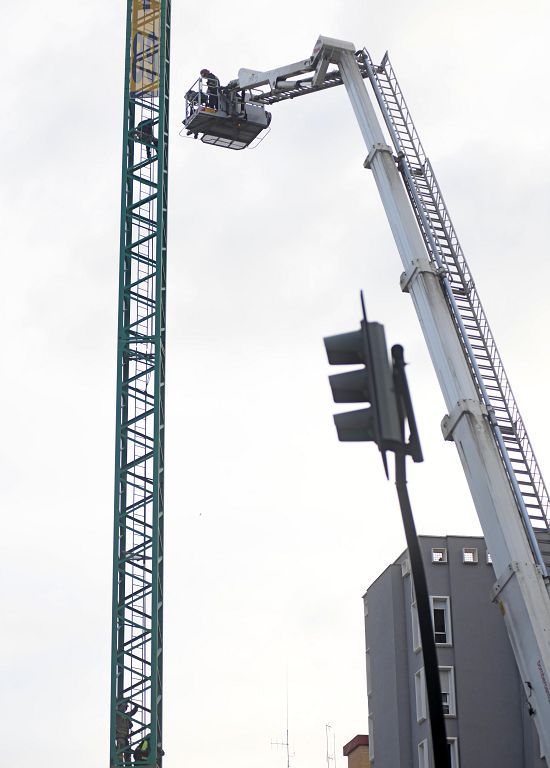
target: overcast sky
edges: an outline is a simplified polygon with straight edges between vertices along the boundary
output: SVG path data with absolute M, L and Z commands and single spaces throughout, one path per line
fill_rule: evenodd
M 477 534 L 480 530 L 453 444 L 443 442 L 439 426 L 445 410 L 410 299 L 399 291 L 400 262 L 370 173 L 362 168 L 366 150 L 343 87 L 272 107 L 272 132 L 257 149 L 233 153 L 179 137 L 185 92 L 205 66 L 227 82 L 243 67 L 267 69 L 307 58 L 319 34 L 350 40 L 379 60 L 388 49 L 417 128 L 434 167 L 493 330 L 542 469 L 550 466 L 548 399 L 548 326 L 549 95 L 547 54 L 550 10 L 543 0 L 390 1 L 386 3 L 316 0 L 193 4 L 173 1 L 168 269 L 165 632 L 165 767 L 224 768 L 285 768 L 286 753 L 270 743 L 284 740 L 288 672 L 291 768 L 317 768 L 326 764 L 325 724 L 334 726 L 340 766 L 342 745 L 367 729 L 362 593 L 405 546 L 394 486 L 386 481 L 375 447 L 337 443 L 322 336 L 358 328 L 360 288 L 364 289 L 370 318 L 385 324 L 389 343 L 402 342 L 426 460 L 409 469 L 409 482 L 418 528 L 424 534 Z M 59 2 L 47 5 L 31 0 L 4 8 L 7 70 L 2 128 L 3 329 L 2 423 L 0 504 L 3 511 L 2 562 L 2 760 L 12 768 L 97 768 L 108 764 L 112 528 L 115 427 L 116 334 L 125 3 Z

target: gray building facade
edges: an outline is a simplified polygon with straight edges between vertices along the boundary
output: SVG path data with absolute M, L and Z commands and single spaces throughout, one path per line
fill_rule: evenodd
M 537 736 L 528 712 L 529 708 L 502 618 L 489 596 L 496 578 L 482 537 L 436 537 L 422 536 L 420 542 L 432 608 L 447 734 L 453 768 L 548 768 L 541 755 Z M 408 555 L 406 550 L 368 589 L 364 597 L 369 718 L 369 747 L 373 768 L 428 768 L 433 765 L 430 743 L 426 691 L 415 598 Z

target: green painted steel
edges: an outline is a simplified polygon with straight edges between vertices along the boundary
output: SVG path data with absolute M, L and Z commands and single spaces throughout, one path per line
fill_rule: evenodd
M 167 217 L 170 0 L 128 0 L 127 15 L 120 251 L 117 375 L 117 409 L 113 572 L 110 759 L 112 768 L 130 765 L 159 766 L 162 752 L 163 572 L 165 348 L 166 292 L 166 233 Z M 146 737 L 150 737 L 149 755 L 135 754 L 136 746 Z

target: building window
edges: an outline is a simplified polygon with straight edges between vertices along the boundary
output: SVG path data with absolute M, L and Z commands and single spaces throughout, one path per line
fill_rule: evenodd
M 424 668 L 422 668 L 415 673 L 415 692 L 416 704 L 417 722 L 420 723 L 426 719 L 426 694 L 425 675 Z
M 416 601 L 411 604 L 412 637 L 413 651 L 416 653 L 420 651 L 421 647 L 421 640 L 420 635 L 418 614 Z
M 432 616 L 434 629 L 435 643 L 442 645 L 452 645 L 450 613 L 450 604 L 449 597 L 431 597 Z
M 492 558 L 489 552 L 487 550 L 486 555 L 486 563 L 490 565 L 491 563 L 492 565 Z
M 373 726 L 373 715 L 369 713 L 368 718 L 368 722 L 369 734 L 368 732 L 369 742 L 368 746 L 369 752 L 369 757 L 371 762 L 374 762 L 374 749 Z
M 443 713 L 447 716 L 456 716 L 456 703 L 454 681 L 454 672 L 453 667 L 439 667 L 440 681 L 442 700 Z
M 478 561 L 478 553 L 477 548 L 473 547 L 464 547 L 463 550 L 463 563 L 470 564 L 476 564 Z
M 419 768 L 429 768 L 429 755 L 428 744 L 427 740 L 424 740 L 418 744 L 418 764 Z
M 432 548 L 432 563 L 447 563 L 447 548 Z
M 367 687 L 367 695 L 370 696 L 372 692 L 371 664 L 370 661 L 370 650 L 367 649 L 366 654 L 366 665 Z
M 404 578 L 410 574 L 410 562 L 408 558 L 405 558 L 403 562 L 401 564 L 401 569 L 402 577 Z
M 451 768 L 459 768 L 458 753 L 458 738 L 448 738 L 447 741 L 449 752 L 450 760 L 450 764 Z

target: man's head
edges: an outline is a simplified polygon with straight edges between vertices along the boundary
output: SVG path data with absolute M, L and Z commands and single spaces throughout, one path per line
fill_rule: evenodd
M 211 74 L 209 70 L 205 68 L 202 68 L 200 72 L 201 77 L 206 77 Z

